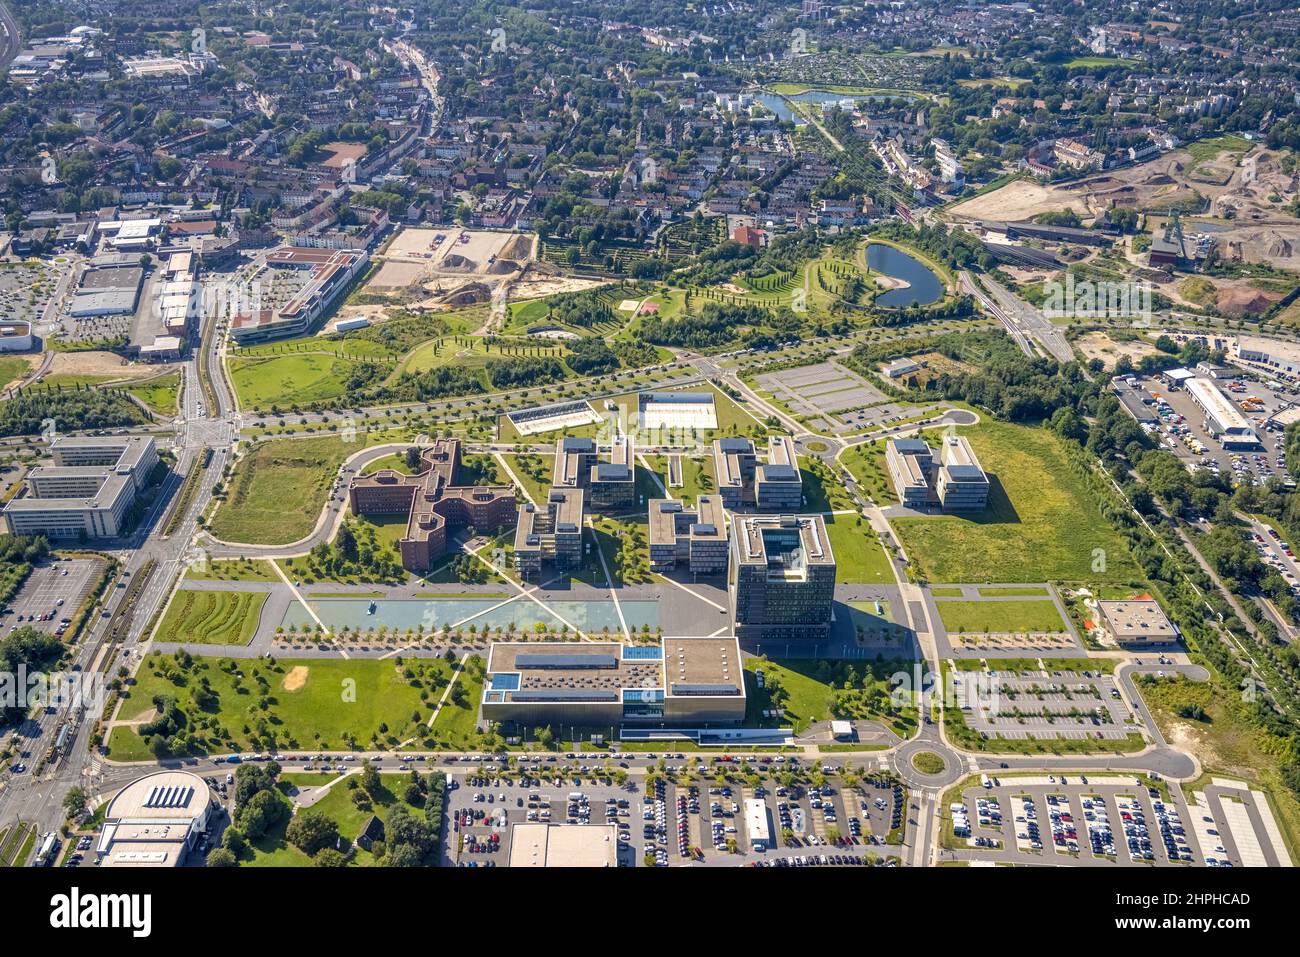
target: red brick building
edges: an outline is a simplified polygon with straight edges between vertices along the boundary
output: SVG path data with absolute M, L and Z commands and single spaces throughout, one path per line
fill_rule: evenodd
M 515 524 L 517 517 L 516 495 L 513 486 L 454 485 L 460 465 L 459 440 L 443 438 L 421 452 L 421 471 L 415 475 L 406 475 L 392 469 L 382 469 L 372 474 L 352 479 L 349 485 L 349 503 L 354 515 L 408 515 L 407 529 L 399 544 L 403 566 L 412 571 L 425 571 L 446 551 L 448 534 L 455 529 L 471 526 L 480 531 L 492 531 Z

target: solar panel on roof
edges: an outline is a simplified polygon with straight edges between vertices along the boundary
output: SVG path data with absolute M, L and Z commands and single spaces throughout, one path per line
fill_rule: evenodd
M 734 696 L 740 693 L 737 685 L 730 683 L 672 683 L 671 688 L 673 694 L 680 696 Z
M 617 656 L 610 654 L 573 654 L 522 652 L 515 656 L 515 667 L 521 669 L 605 669 L 617 667 Z
M 619 692 L 611 690 L 583 689 L 562 689 L 550 690 L 531 689 L 512 692 L 511 700 L 516 701 L 615 701 L 619 700 Z

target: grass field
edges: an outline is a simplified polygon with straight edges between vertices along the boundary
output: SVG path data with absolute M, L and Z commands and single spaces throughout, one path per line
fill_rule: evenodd
M 357 363 L 333 355 L 314 353 L 304 353 L 266 357 L 233 357 L 228 361 L 232 382 L 242 408 L 267 408 L 273 405 L 286 406 L 299 405 L 336 398 L 345 394 L 344 382 Z
M 1037 600 L 976 601 L 947 600 L 935 602 L 945 628 L 949 633 L 1031 633 L 1064 632 L 1066 627 L 1054 603 L 1049 599 Z
M 205 565 L 188 568 L 185 580 L 247 582 L 277 582 L 281 580 L 268 561 L 260 559 L 227 559 L 210 561 Z
M 257 629 L 266 594 L 250 592 L 194 591 L 181 590 L 176 593 L 155 635 L 155 640 L 162 642 L 186 642 L 229 645 L 246 645 L 251 640 Z
M 844 584 L 892 584 L 895 580 L 888 558 L 874 531 L 867 520 L 859 516 L 839 515 L 827 515 L 825 521 L 828 535 L 837 566 L 836 582 Z
M 1240 690 L 1222 686 L 1216 679 L 1209 682 L 1193 682 L 1181 677 L 1168 679 L 1143 679 L 1137 684 L 1162 733 L 1171 745 L 1194 754 L 1200 762 L 1204 775 L 1200 781 L 1206 783 L 1213 776 L 1239 777 L 1263 789 L 1267 794 L 1292 858 L 1300 861 L 1300 801 L 1284 784 L 1280 770 L 1288 749 L 1285 739 L 1261 730 L 1248 719 L 1246 712 L 1252 706 L 1242 701 Z M 1201 707 L 1207 720 L 1195 720 L 1178 716 L 1177 709 L 1191 706 Z
M 26 357 L 18 356 L 8 356 L 0 355 L 0 389 L 9 383 L 26 375 L 31 368 L 31 363 Z
M 345 458 L 364 447 L 355 443 L 349 444 L 336 437 L 271 440 L 259 444 L 238 461 L 230 482 L 228 498 L 218 508 L 211 524 L 211 532 L 221 540 L 259 544 L 286 544 L 306 536 L 314 527 L 335 474 Z
M 176 415 L 180 389 L 180 373 L 171 373 L 124 387 L 126 391 L 141 401 L 157 414 L 166 417 Z
M 148 655 L 119 714 L 124 721 L 152 712 L 154 695 L 170 695 L 187 718 L 188 753 L 279 748 L 348 749 L 370 747 L 392 748 L 423 728 L 453 672 L 444 659 L 396 660 L 291 659 L 271 661 L 194 657 L 187 668 L 170 656 Z M 114 759 L 137 760 L 151 756 L 148 746 L 132 728 L 117 728 L 109 742 Z M 200 705 L 194 699 L 205 678 L 211 695 Z M 475 701 L 473 681 L 466 682 L 466 701 Z M 458 731 L 448 717 L 448 728 Z
M 1142 574 L 1117 534 L 1108 526 L 1081 479 L 1071 468 L 1059 439 L 1046 430 L 987 420 L 980 426 L 965 431 L 990 478 L 989 508 L 974 514 L 899 518 L 891 521 L 907 551 L 919 580 L 949 583 L 978 582 L 1041 582 L 1045 580 L 1132 580 Z M 1104 558 L 1104 572 L 1095 570 Z
M 372 795 L 372 809 L 359 810 L 352 802 L 353 790 L 344 782 L 334 785 L 327 794 L 310 806 L 313 811 L 322 814 L 337 824 L 340 837 L 353 844 L 372 814 L 386 822 L 393 809 L 402 804 L 417 819 L 423 819 L 424 809 L 408 804 L 398 796 L 410 779 L 408 773 L 382 775 L 380 789 Z M 287 821 L 257 841 L 250 843 L 251 853 L 241 862 L 241 866 L 264 867 L 302 867 L 313 866 L 312 858 L 283 839 Z M 339 777 L 334 773 L 318 774 L 282 774 L 279 783 L 281 791 L 291 795 L 302 789 L 319 787 Z M 377 862 L 370 850 L 357 846 L 348 866 L 376 866 Z

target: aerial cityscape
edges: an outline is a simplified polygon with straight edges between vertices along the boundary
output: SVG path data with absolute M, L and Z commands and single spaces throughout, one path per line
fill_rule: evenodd
M 1287 866 L 1300 862 L 1300 557 L 1300 256 L 1300 10 L 1293 1 L 720 0 L 476 0 L 396 6 L 263 0 L 0 0 L 0 867 L 44 869 L 86 887 L 173 868 L 954 868 L 1071 869 L 1154 889 L 1179 872 Z

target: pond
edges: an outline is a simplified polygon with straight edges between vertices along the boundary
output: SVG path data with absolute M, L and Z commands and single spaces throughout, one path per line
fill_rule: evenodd
M 494 631 L 513 624 L 516 631 L 533 632 L 538 621 L 557 633 L 563 623 L 587 633 L 601 633 L 607 626 L 612 635 L 622 631 L 618 610 L 612 601 L 545 601 L 546 609 L 527 598 L 511 599 L 400 599 L 375 601 L 374 614 L 369 613 L 370 599 L 319 599 L 311 601 L 312 608 L 331 632 L 345 628 L 354 631 L 386 626 L 391 631 L 403 632 L 423 625 L 425 633 L 441 630 L 445 624 L 460 625 L 465 633 L 473 624 L 480 633 L 487 627 Z M 659 624 L 658 601 L 621 601 L 621 611 L 629 629 L 639 632 L 644 624 L 653 632 Z M 315 621 L 299 601 L 289 605 L 281 624 L 287 629 L 291 624 L 300 629 L 313 627 Z
M 867 251 L 867 261 L 871 270 L 907 282 L 907 287 L 885 291 L 874 299 L 876 305 L 894 308 L 903 308 L 914 305 L 927 305 L 938 301 L 944 294 L 944 284 L 931 269 L 915 257 L 894 247 L 878 243 L 869 243 Z
M 774 113 L 781 122 L 794 121 L 796 125 L 804 125 L 806 121 L 794 115 L 786 100 L 801 103 L 813 103 L 842 102 L 848 107 L 860 102 L 879 102 L 898 98 L 914 100 L 918 98 L 901 94 L 860 94 L 856 95 L 822 90 L 809 90 L 798 94 L 794 94 L 784 98 L 778 95 L 764 92 L 757 95 L 756 100 Z

